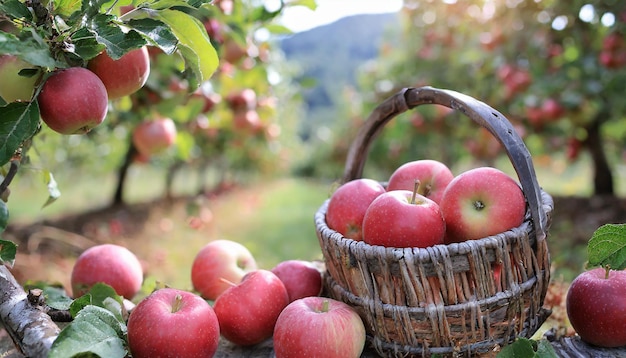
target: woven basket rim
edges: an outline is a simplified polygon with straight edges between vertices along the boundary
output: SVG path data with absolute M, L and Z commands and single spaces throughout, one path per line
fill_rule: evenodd
M 315 221 L 317 232 L 329 239 L 338 240 L 342 245 L 349 246 L 354 245 L 363 250 L 376 250 L 377 254 L 382 254 L 388 257 L 400 257 L 408 255 L 413 255 L 423 263 L 431 261 L 433 256 L 433 251 L 439 251 L 444 250 L 444 255 L 449 256 L 462 256 L 472 251 L 472 246 L 478 245 L 488 250 L 497 248 L 500 241 L 518 237 L 524 233 L 533 233 L 532 227 L 533 225 L 528 209 L 524 221 L 518 227 L 512 228 L 504 232 L 478 239 L 446 244 L 439 244 L 424 248 L 412 247 L 401 248 L 367 244 L 363 241 L 357 241 L 346 237 L 328 226 L 325 217 L 330 199 L 326 199 L 318 209 L 315 215 Z M 544 210 L 548 218 L 548 226 L 553 210 L 553 198 L 543 190 L 541 191 Z M 531 246 L 535 244 L 537 238 L 533 235 L 529 235 L 530 243 Z

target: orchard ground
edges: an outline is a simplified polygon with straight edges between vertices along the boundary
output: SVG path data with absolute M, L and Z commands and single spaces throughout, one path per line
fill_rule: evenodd
M 9 202 L 12 218 L 4 238 L 20 244 L 13 273 L 22 284 L 28 280 L 55 283 L 68 287 L 71 269 L 76 257 L 89 246 L 105 242 L 121 244 L 129 248 L 142 260 L 146 275 L 144 295 L 158 283 L 191 291 L 191 264 L 197 252 L 209 241 L 222 238 L 237 241 L 248 247 L 255 257 L 260 268 L 270 269 L 281 261 L 289 259 L 318 260 L 321 256 L 312 216 L 332 190 L 332 182 L 288 177 L 255 179 L 227 187 L 218 187 L 202 197 L 192 196 L 194 179 L 192 173 L 180 174 L 175 184 L 176 196 L 172 200 L 162 199 L 163 186 L 156 168 L 142 165 L 136 169 L 129 182 L 127 205 L 120 207 L 107 207 L 115 182 L 114 178 L 82 179 L 79 185 L 65 185 L 67 178 L 58 177 L 59 186 L 63 193 L 58 201 L 40 210 L 37 203 L 45 201 L 46 193 L 33 190 L 33 184 L 24 179 L 20 184 L 30 189 L 16 187 Z M 594 230 L 604 223 L 626 223 L 626 201 L 622 192 L 618 198 L 589 197 L 590 176 L 581 168 L 545 158 L 535 158 L 539 181 L 546 191 L 552 194 L 555 201 L 555 211 L 548 239 L 553 263 L 553 288 L 546 301 L 563 307 L 567 285 L 583 268 L 586 257 L 586 245 Z M 565 312 L 557 307 L 552 317 L 554 326 L 566 321 Z

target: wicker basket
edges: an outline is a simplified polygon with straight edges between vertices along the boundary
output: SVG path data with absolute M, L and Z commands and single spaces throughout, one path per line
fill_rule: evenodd
M 517 337 L 530 337 L 551 313 L 542 306 L 550 278 L 550 261 L 546 238 L 553 208 L 552 198 L 539 187 L 530 155 L 525 145 L 505 116 L 482 102 L 454 91 L 424 87 L 404 89 L 386 100 L 375 109 L 360 130 L 351 146 L 346 162 L 343 183 L 361 177 L 369 145 L 387 122 L 397 115 L 417 106 L 425 104 L 438 104 L 457 110 L 491 132 L 504 147 L 518 175 L 527 203 L 527 215 L 521 226 L 494 236 L 459 243 L 422 248 L 389 248 L 370 245 L 346 238 L 328 227 L 325 220 L 328 199 L 315 214 L 316 229 L 326 266 L 325 279 L 325 295 L 345 302 L 354 307 L 363 319 L 368 333 L 368 340 L 381 356 L 395 357 L 440 355 L 447 356 L 468 356 L 485 352 L 509 343 Z M 496 265 L 502 270 L 497 282 L 494 273 Z

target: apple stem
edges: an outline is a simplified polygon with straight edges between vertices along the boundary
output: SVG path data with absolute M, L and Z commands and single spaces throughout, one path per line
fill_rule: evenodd
M 415 204 L 416 196 L 421 183 L 419 179 L 416 179 L 414 182 L 414 187 L 411 199 L 410 204 Z
M 321 312 L 324 313 L 329 311 L 329 307 L 330 303 L 329 300 L 323 300 L 322 305 L 322 307 Z
M 172 313 L 175 313 L 179 311 L 182 307 L 182 296 L 179 294 L 178 293 L 175 297 L 174 302 L 172 305 Z
M 236 286 L 237 284 L 233 282 L 222 277 L 220 277 L 219 281 L 226 283 L 231 286 Z
M 608 279 L 609 277 L 610 269 L 611 269 L 610 265 L 606 265 L 605 268 L 605 279 Z

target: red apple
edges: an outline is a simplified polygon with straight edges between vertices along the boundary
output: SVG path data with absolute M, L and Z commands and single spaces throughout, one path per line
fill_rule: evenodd
M 249 88 L 244 89 L 231 93 L 225 99 L 230 108 L 235 111 L 240 110 L 251 110 L 257 108 L 257 98 L 256 93 L 253 89 Z
M 274 335 L 274 350 L 277 358 L 321 357 L 328 358 L 356 358 L 360 357 L 365 345 L 366 335 L 363 322 L 355 310 L 347 304 L 333 299 L 322 297 L 306 297 L 290 303 L 282 312 L 277 320 Z
M 259 269 L 246 274 L 240 283 L 229 288 L 220 295 L 215 302 L 214 309 L 219 321 L 222 336 L 234 344 L 245 346 L 257 344 L 271 337 L 273 333 L 276 321 L 281 312 L 289 303 L 289 298 L 287 290 L 281 280 L 271 271 Z
M 78 258 L 73 267 L 71 274 L 71 285 L 74 298 L 84 295 L 95 283 L 104 283 L 112 287 L 118 295 L 122 296 L 128 299 L 132 299 L 141 288 L 143 280 L 143 269 L 141 264 L 135 254 L 125 247 L 113 244 L 100 244 L 92 247 L 84 251 Z
M 35 86 L 37 82 L 41 77 L 41 71 L 32 76 L 23 76 L 19 74 L 20 71 L 30 69 L 37 71 L 36 67 L 22 60 L 18 57 L 13 55 L 0 55 L 0 96 L 5 102 L 9 103 L 17 101 L 30 101 L 32 97 Z
M 261 120 L 256 110 L 250 109 L 248 110 L 239 110 L 235 111 L 233 119 L 233 124 L 234 128 L 241 130 L 249 130 L 254 131 L 258 129 L 262 126 Z
M 546 119 L 551 120 L 556 120 L 563 116 L 565 110 L 561 104 L 557 100 L 553 98 L 547 98 L 542 104 L 541 110 Z
M 310 261 L 298 260 L 294 259 L 280 262 L 271 270 L 275 275 L 279 277 L 285 286 L 289 295 L 289 301 L 291 302 L 303 297 L 318 296 L 322 290 L 322 276 L 320 271 Z
M 469 240 L 478 239 L 506 231 L 522 224 L 526 210 L 526 201 L 520 186 L 517 181 L 498 169 L 490 167 L 480 167 L 463 172 L 452 180 L 445 191 L 440 205 L 446 224 L 446 243 L 458 242 Z
M 615 347 L 626 346 L 626 301 L 624 297 L 626 292 L 626 271 L 607 270 L 603 268 L 596 268 L 583 272 L 572 281 L 566 297 L 566 308 L 568 317 L 572 326 L 582 340 L 590 344 L 603 347 Z
M 170 147 L 175 143 L 177 134 L 176 126 L 172 119 L 168 118 L 156 118 L 158 119 L 144 121 L 137 125 L 133 131 L 132 137 L 133 143 L 139 153 L 145 156 L 149 156 L 160 153 Z
M 109 99 L 115 99 L 132 94 L 141 88 L 146 82 L 150 72 L 150 62 L 147 46 L 142 48 L 129 51 L 120 58 L 116 60 L 112 59 L 105 50 L 87 63 L 87 68 L 93 72 L 101 79 L 105 86 L 108 94 Z
M 446 226 L 441 212 L 437 203 L 413 191 L 405 190 L 394 190 L 382 194 L 372 201 L 365 214 L 363 222 L 363 241 L 368 244 L 399 248 L 410 247 L 418 247 L 423 248 L 443 243 Z
M 108 108 L 108 98 L 105 86 L 99 78 L 93 72 L 81 67 L 72 67 L 70 68 L 57 70 L 46 80 L 38 97 L 38 103 L 42 120 L 53 130 L 62 134 L 84 134 L 104 121 Z
M 362 232 L 363 218 L 368 207 L 374 199 L 386 191 L 382 184 L 372 179 L 364 178 L 360 178 L 345 183 L 335 190 L 331 196 L 327 207 L 326 220 L 329 228 L 341 233 L 344 237 L 358 241 L 362 241 L 363 237 Z
M 413 191 L 417 179 L 420 183 L 418 193 L 438 203 L 440 202 L 445 189 L 454 176 L 448 167 L 444 164 L 435 160 L 423 159 L 425 160 L 418 160 L 406 163 L 397 168 L 392 174 L 389 179 L 387 187 L 387 191 L 396 190 L 406 190 Z
M 240 283 L 243 277 L 249 272 L 257 269 L 257 265 L 253 256 L 247 248 L 240 243 L 228 240 L 215 240 L 204 246 L 197 254 L 192 264 L 191 275 L 192 282 L 194 289 L 200 293 L 204 299 L 215 300 L 220 294 L 233 285 Z
M 220 336 L 219 323 L 212 307 L 200 297 L 190 292 L 172 288 L 163 288 L 155 291 L 138 303 L 129 316 L 127 327 L 129 349 L 133 358 L 156 357 L 176 357 L 181 358 L 212 357 L 217 350 Z

